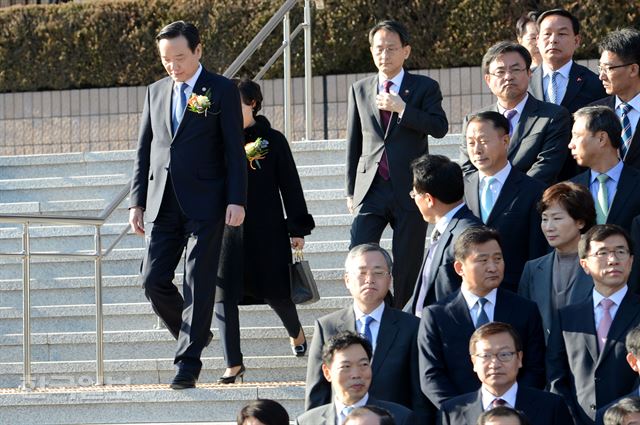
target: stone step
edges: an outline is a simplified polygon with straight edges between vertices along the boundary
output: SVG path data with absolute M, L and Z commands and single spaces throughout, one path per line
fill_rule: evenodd
M 104 347 L 105 359 L 132 359 L 165 358 L 173 356 L 177 344 L 166 328 L 157 330 L 113 331 L 104 331 Z M 31 352 L 33 361 L 70 361 L 95 359 L 95 332 L 61 332 L 57 333 L 31 333 Z M 277 327 L 254 327 L 241 329 L 242 350 L 246 356 L 271 355 L 286 355 L 290 353 L 289 338 L 281 324 Z M 0 363 L 21 361 L 23 355 L 22 334 L 0 335 Z M 206 355 L 221 352 L 218 329 L 213 329 L 214 339 L 210 346 L 205 349 Z M 337 298 L 340 304 L 337 308 L 347 306 L 350 300 L 346 298 Z M 310 339 L 314 327 L 305 325 L 305 333 Z
M 346 144 L 344 140 L 327 140 L 325 141 L 309 141 L 295 142 L 291 144 L 291 148 L 294 155 L 295 161 L 297 166 L 315 165 L 324 163 L 335 164 L 345 163 L 346 154 Z
M 170 390 L 165 386 L 118 386 L 67 388 L 30 391 L 11 390 L 0 393 L 0 424 L 37 424 L 62 425 L 87 424 L 88 419 L 91 423 L 128 424 L 134 422 L 149 423 L 150 417 L 155 423 L 178 422 L 184 424 L 189 422 L 232 421 L 239 410 L 252 399 L 265 398 L 277 400 L 285 407 L 292 419 L 303 412 L 304 382 L 291 383 L 275 384 L 210 385 L 204 384 L 195 389 L 176 391 Z
M 0 191 L 2 195 L 2 201 L 6 203 L 13 202 L 38 202 L 43 199 L 51 200 L 94 199 L 100 199 L 105 200 L 105 205 L 115 198 L 117 194 L 130 180 L 130 176 L 126 174 L 99 174 L 88 176 L 84 175 L 60 177 L 30 178 L 11 180 L 0 180 Z

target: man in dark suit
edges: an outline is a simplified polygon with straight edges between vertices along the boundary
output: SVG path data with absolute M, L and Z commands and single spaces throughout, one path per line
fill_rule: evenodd
M 587 167 L 587 170 L 570 180 L 588 187 L 591 192 L 595 202 L 598 224 L 616 224 L 624 228 L 628 233 L 631 229 L 633 218 L 640 214 L 640 171 L 623 163 L 619 158 L 619 151 L 621 144 L 621 125 L 615 113 L 610 108 L 603 106 L 590 106 L 578 110 L 574 115 L 575 120 L 572 131 L 572 139 L 569 146 L 572 155 L 580 166 Z
M 508 323 L 522 336 L 522 348 L 526 354 L 523 359 L 523 366 L 519 374 L 519 384 L 540 389 L 545 386 L 544 365 L 545 345 L 540 315 L 536 304 L 500 287 L 504 271 L 504 264 L 500 242 L 500 236 L 496 230 L 484 227 L 470 227 L 459 236 L 455 244 L 455 271 L 463 277 L 460 290 L 444 300 L 425 308 L 421 319 L 418 338 L 420 376 L 422 390 L 436 407 L 440 408 L 443 402 L 455 396 L 478 390 L 481 384 L 474 372 L 469 358 L 462 354 L 468 352 L 469 340 L 476 328 L 493 321 Z
M 129 222 L 137 234 L 146 235 L 147 247 L 141 270 L 141 277 L 146 296 L 171 333 L 178 341 L 175 363 L 179 369 L 170 387 L 176 389 L 195 387 L 201 367 L 200 354 L 209 341 L 215 289 L 215 282 L 223 225 L 237 226 L 243 222 L 247 180 L 245 156 L 242 147 L 242 118 L 239 95 L 235 85 L 224 77 L 206 71 L 199 62 L 202 52 L 198 30 L 191 24 L 178 21 L 163 28 L 156 38 L 162 63 L 169 76 L 148 86 L 142 115 L 131 189 Z M 174 272 L 185 248 L 184 299 L 173 284 Z
M 354 300 L 353 305 L 325 316 L 316 321 L 312 340 L 310 345 L 306 384 L 305 408 L 308 409 L 329 403 L 331 399 L 331 387 L 322 374 L 322 348 L 328 339 L 342 331 L 353 331 L 370 336 L 373 345 L 372 380 L 369 392 L 375 398 L 394 402 L 404 405 L 413 410 L 422 423 L 429 423 L 436 418 L 432 408 L 421 391 L 419 378 L 416 341 L 419 321 L 415 316 L 385 305 L 384 300 L 391 285 L 392 260 L 388 253 L 376 244 L 362 244 L 351 249 L 345 263 L 345 283 Z
M 347 134 L 346 183 L 347 207 L 355 216 L 352 226 L 350 247 L 369 242 L 378 243 L 387 224 L 393 228 L 393 256 L 397 262 L 394 268 L 394 307 L 402 308 L 411 295 L 420 267 L 425 245 L 426 226 L 413 202 L 408 195 L 411 188 L 411 176 L 409 165 L 414 159 L 428 152 L 427 136 L 444 137 L 448 129 L 447 118 L 441 106 L 442 96 L 437 82 L 425 76 L 411 74 L 402 68 L 410 53 L 409 36 L 403 25 L 394 21 L 381 21 L 369 33 L 370 48 L 374 62 L 379 71 L 377 75 L 356 82 L 350 89 L 348 100 Z
M 499 322 L 491 322 L 476 329 L 469 342 L 469 351 L 474 370 L 482 384 L 480 390 L 449 399 L 443 403 L 438 416 L 438 424 L 465 425 L 475 425 L 482 412 L 501 405 L 512 407 L 524 413 L 532 425 L 571 425 L 573 421 L 563 397 L 517 384 L 518 372 L 522 366 L 523 351 L 519 336 L 512 326 Z
M 332 386 L 334 397 L 326 404 L 309 410 L 298 417 L 296 421 L 296 425 L 341 425 L 353 409 L 367 405 L 382 407 L 390 412 L 398 425 L 410 425 L 424 422 L 416 422 L 412 411 L 402 405 L 378 399 L 369 395 L 369 388 L 372 378 L 371 360 L 373 351 L 369 341 L 353 332 L 346 331 L 337 334 L 328 340 L 322 351 L 322 372 L 324 377 Z
M 633 245 L 626 231 L 619 226 L 607 224 L 594 226 L 581 239 L 579 247 L 580 265 L 594 279 L 594 289 L 590 298 L 581 303 L 567 306 L 560 310 L 551 332 L 547 354 L 547 369 L 550 390 L 564 397 L 577 423 L 588 425 L 594 423 L 597 409 L 628 393 L 638 385 L 638 374 L 629 368 L 626 361 L 627 353 L 624 342 L 627 332 L 640 324 L 640 297 L 630 292 L 626 284 L 633 260 Z
M 543 62 L 532 74 L 529 89 L 530 93 L 538 99 L 563 106 L 571 113 L 605 96 L 605 92 L 596 74 L 587 68 L 574 62 L 573 55 L 581 41 L 579 20 L 564 9 L 552 9 L 544 12 L 538 17 L 538 46 Z M 558 177 L 560 181 L 569 179 L 580 171 L 572 157 L 568 156 Z
M 462 172 L 459 165 L 442 155 L 425 155 L 412 162 L 413 184 L 412 196 L 424 220 L 434 226 L 429 246 L 411 298 L 403 310 L 421 317 L 424 307 L 444 298 L 457 290 L 460 286 L 461 278 L 455 271 L 453 266 L 454 260 L 453 246 L 458 236 L 468 227 L 482 225 L 481 221 L 467 208 L 463 201 L 464 187 Z
M 509 121 L 509 136 L 508 159 L 514 168 L 549 185 L 555 182 L 568 154 L 567 145 L 570 139 L 570 115 L 564 107 L 539 100 L 529 95 L 527 91 L 529 84 L 531 57 L 526 48 L 516 43 L 504 41 L 491 46 L 483 58 L 482 65 L 485 81 L 498 100 L 496 104 L 481 109 L 481 111 L 494 111 L 503 114 Z M 466 173 L 474 172 L 476 168 L 469 157 L 465 138 L 468 115 L 463 122 L 463 138 L 461 148 L 461 159 Z
M 640 131 L 637 131 L 640 117 L 640 31 L 632 28 L 627 28 L 611 32 L 599 43 L 599 49 L 601 54 L 599 67 L 600 75 L 605 92 L 610 95 L 591 104 L 607 106 L 614 110 L 620 119 L 623 129 L 622 137 L 623 141 L 620 150 L 620 156 L 626 164 L 640 169 Z
M 625 345 L 627 352 L 626 360 L 628 364 L 635 373 L 640 374 L 640 327 L 635 327 L 627 333 L 625 340 Z M 632 397 L 640 397 L 640 387 L 636 387 L 628 394 L 620 398 L 615 400 L 607 405 L 598 409 L 596 415 L 596 425 L 603 425 L 603 417 L 608 408 L 612 406 L 622 399 Z
M 509 141 L 509 122 L 502 114 L 492 111 L 484 111 L 470 116 L 466 129 L 467 151 L 472 164 L 479 170 L 465 176 L 465 202 L 469 209 L 487 225 L 498 230 L 502 237 L 505 262 L 505 272 L 502 287 L 516 292 L 523 268 L 526 261 L 540 257 L 548 252 L 548 246 L 540 227 L 540 216 L 536 208 L 537 203 L 544 189 L 544 184 L 511 166 L 507 156 Z

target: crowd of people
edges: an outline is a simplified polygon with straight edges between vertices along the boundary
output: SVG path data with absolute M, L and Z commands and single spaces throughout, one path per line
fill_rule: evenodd
M 221 332 L 227 369 L 218 382 L 231 383 L 244 376 L 238 321 L 238 303 L 268 303 L 281 319 L 289 335 L 294 356 L 308 355 L 304 413 L 295 420 L 299 424 L 514 424 L 553 425 L 632 424 L 640 418 L 640 306 L 638 266 L 632 261 L 640 246 L 640 31 L 629 28 L 612 31 L 599 41 L 600 59 L 597 74 L 572 60 L 581 39 L 579 21 L 563 8 L 523 15 L 517 26 L 517 41 L 502 41 L 489 47 L 481 62 L 484 80 L 498 101 L 464 117 L 459 161 L 428 153 L 428 136 L 443 137 L 449 127 L 437 81 L 403 69 L 411 51 L 409 32 L 399 21 L 381 21 L 369 31 L 370 49 L 378 74 L 353 83 L 348 94 L 346 188 L 348 210 L 354 215 L 344 280 L 353 301 L 348 307 L 317 319 L 309 347 L 290 296 L 287 270 L 292 248 L 301 249 L 315 222 L 308 212 L 291 152 L 284 137 L 258 114 L 262 98 L 258 85 L 247 80 L 232 82 L 203 69 L 199 62 L 202 49 L 196 28 L 179 20 L 163 29 L 156 40 L 168 77 L 148 87 L 132 189 L 130 221 L 134 230 L 147 236 L 147 251 L 141 268 L 143 285 L 153 307 L 178 341 L 173 389 L 194 388 L 201 369 L 200 354 L 211 339 L 210 328 L 213 312 Z M 274 401 L 257 400 L 238 415 L 238 424 L 288 424 L 287 412 Z M 186 246 L 184 295 L 179 294 L 172 282 L 174 270 Z M 393 228 L 392 255 L 378 245 L 387 224 Z M 218 276 L 216 289 L 210 276 Z

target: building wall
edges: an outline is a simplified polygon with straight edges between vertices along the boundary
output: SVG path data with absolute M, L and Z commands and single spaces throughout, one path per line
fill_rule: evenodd
M 145 94 L 145 87 L 112 88 L 12 93 L 0 93 L 0 155 L 14 155 L 135 149 L 138 129 L 138 121 Z M 433 78 L 440 83 L 443 96 L 443 106 L 450 123 L 449 133 L 460 133 L 462 119 L 467 113 L 496 101 L 484 82 L 480 67 L 457 68 L 415 71 Z M 339 75 L 319 76 L 313 78 L 314 139 L 341 138 L 345 136 L 348 91 L 350 84 L 370 74 Z M 283 129 L 283 79 L 261 81 L 264 98 L 262 113 L 271 120 L 273 127 Z M 304 139 L 304 78 L 295 78 L 292 85 L 293 91 L 294 140 Z M 580 61 L 595 71 L 597 60 Z

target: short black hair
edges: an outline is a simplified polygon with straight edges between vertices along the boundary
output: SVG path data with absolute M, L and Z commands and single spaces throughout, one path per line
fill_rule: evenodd
M 625 28 L 608 33 L 598 44 L 599 52 L 608 51 L 616 55 L 625 63 L 631 63 L 640 64 L 640 31 L 634 28 Z
M 351 419 L 363 417 L 370 413 L 374 414 L 378 417 L 379 421 L 379 425 L 395 425 L 396 423 L 393 417 L 390 412 L 386 409 L 378 406 L 370 405 L 366 405 L 355 409 L 347 416 L 343 425 L 348 425 Z
M 187 40 L 190 51 L 195 52 L 196 47 L 201 43 L 198 29 L 193 24 L 180 20 L 171 23 L 162 28 L 156 37 L 156 43 L 163 39 L 172 39 L 183 35 Z
M 636 413 L 640 412 L 640 397 L 627 397 L 620 400 L 606 410 L 603 420 L 604 425 L 624 425 L 625 421 L 625 417 L 632 413 Z
M 590 133 L 595 134 L 596 132 L 603 131 L 607 134 L 614 149 L 619 149 L 622 144 L 622 126 L 620 120 L 614 111 L 610 108 L 606 106 L 586 106 L 576 111 L 573 115 L 574 121 L 581 117 L 585 118 L 585 127 Z
M 539 11 L 530 11 L 525 13 L 517 20 L 516 25 L 516 36 L 521 39 L 527 31 L 527 26 L 530 22 L 537 26 L 537 19 L 540 13 Z
M 403 47 L 410 44 L 410 37 L 408 31 L 404 25 L 399 22 L 392 20 L 384 20 L 380 21 L 374 25 L 369 32 L 369 44 L 373 46 L 373 39 L 376 33 L 377 32 L 382 29 L 398 34 L 400 40 Z
M 464 261 L 469 256 L 472 246 L 483 244 L 492 240 L 495 240 L 502 250 L 500 235 L 497 230 L 486 226 L 474 226 L 463 231 L 458 237 L 454 244 L 454 257 L 456 261 Z
M 545 11 L 538 17 L 537 22 L 538 27 L 540 27 L 543 20 L 548 17 L 556 15 L 564 17 L 570 19 L 574 35 L 579 35 L 580 31 L 580 23 L 578 19 L 573 15 L 569 12 L 565 10 L 560 8 L 555 8 L 557 9 L 552 9 Z
M 413 185 L 419 193 L 428 193 L 442 202 L 449 204 L 462 200 L 464 193 L 464 185 L 462 169 L 456 162 L 451 161 L 448 157 L 441 155 L 432 155 L 426 154 L 414 160 L 411 164 L 411 168 L 413 176 Z
M 483 57 L 482 62 L 482 69 L 484 74 L 489 74 L 490 64 L 497 59 L 497 57 L 505 53 L 516 52 L 524 59 L 526 69 L 529 70 L 531 66 L 532 60 L 531 54 L 529 52 L 525 47 L 512 41 L 501 41 L 489 47 L 489 48 Z
M 343 331 L 330 338 L 324 345 L 322 352 L 322 360 L 325 365 L 330 366 L 336 351 L 340 351 L 357 344 L 362 346 L 369 360 L 372 358 L 372 347 L 369 341 L 357 333 L 349 331 Z
M 509 134 L 510 127 L 509 120 L 504 116 L 498 112 L 494 111 L 483 111 L 468 115 L 467 125 L 474 121 L 489 122 L 493 125 L 496 130 L 502 130 L 503 134 Z
M 253 101 L 255 104 L 252 110 L 254 118 L 260 110 L 262 106 L 263 96 L 261 90 L 260 85 L 248 78 L 244 78 L 242 79 L 232 79 L 235 83 L 239 90 L 242 101 L 245 105 L 250 106 Z
M 640 357 L 640 325 L 631 329 L 627 334 L 625 340 L 625 347 L 628 353 L 630 353 L 637 357 Z
M 484 425 L 491 420 L 500 417 L 514 417 L 518 419 L 520 425 L 530 425 L 529 421 L 522 411 L 520 411 L 507 406 L 499 406 L 494 408 L 484 411 L 478 418 L 476 425 Z
M 250 402 L 240 410 L 237 416 L 237 425 L 243 425 L 246 419 L 254 417 L 264 424 L 275 425 L 289 425 L 289 416 L 284 407 L 274 400 L 266 399 L 258 399 Z
M 628 249 L 632 254 L 634 251 L 633 242 L 627 231 L 623 228 L 614 224 L 599 224 L 594 226 L 585 233 L 579 241 L 578 247 L 579 259 L 585 259 L 589 254 L 590 244 L 592 241 L 597 242 L 601 242 L 612 236 L 621 236 L 627 241 Z

